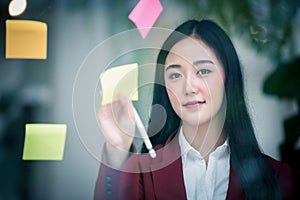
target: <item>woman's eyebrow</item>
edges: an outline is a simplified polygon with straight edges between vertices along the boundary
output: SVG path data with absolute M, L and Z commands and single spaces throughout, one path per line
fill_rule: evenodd
M 181 65 L 177 64 L 172 64 L 167 66 L 165 71 L 166 71 L 172 68 L 181 68 Z
M 193 61 L 193 65 L 197 65 L 206 64 L 213 64 L 214 66 L 214 62 L 210 60 L 198 60 L 194 62 Z
M 194 62 L 193 61 L 193 65 L 210 64 L 214 65 L 214 62 L 210 60 L 198 60 Z M 172 68 L 181 68 L 181 65 L 179 64 L 171 64 L 167 66 L 165 71 L 166 71 Z

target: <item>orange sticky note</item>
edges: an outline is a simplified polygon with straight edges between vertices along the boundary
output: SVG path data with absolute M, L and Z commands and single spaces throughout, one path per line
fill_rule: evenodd
M 43 22 L 28 20 L 6 20 L 6 58 L 23 59 L 47 59 L 47 24 Z

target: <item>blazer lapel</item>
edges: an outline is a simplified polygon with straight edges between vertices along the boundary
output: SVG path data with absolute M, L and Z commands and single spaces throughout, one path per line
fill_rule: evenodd
M 160 149 L 161 151 L 161 156 L 159 156 L 155 163 L 151 164 L 151 173 L 153 184 L 154 191 L 156 199 L 187 199 L 186 194 L 183 175 L 182 164 L 180 149 L 178 139 L 178 134 L 176 134 L 174 138 L 170 141 L 168 141 L 164 147 Z
M 153 188 L 155 195 L 155 199 L 187 199 L 185 187 L 184 182 L 182 164 L 180 148 L 178 138 L 178 134 L 176 134 L 173 139 L 169 139 L 164 147 L 157 150 L 157 158 L 153 159 L 152 163 L 150 166 L 150 174 L 152 181 Z M 228 200 L 236 200 L 245 199 L 245 194 L 237 177 L 231 163 L 230 164 L 230 168 L 229 183 L 226 198 Z
M 245 194 L 238 179 L 238 178 L 235 173 L 231 163 L 230 164 L 230 170 L 229 183 L 228 188 L 227 195 L 226 199 L 229 200 L 238 200 L 245 199 Z

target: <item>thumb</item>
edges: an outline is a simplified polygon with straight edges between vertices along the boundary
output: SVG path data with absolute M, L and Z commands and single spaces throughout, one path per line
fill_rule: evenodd
M 129 100 L 126 96 L 121 93 L 120 94 L 120 103 L 124 109 L 125 110 L 127 110 L 129 116 L 132 121 L 134 121 L 134 113 L 133 111 L 134 107 L 132 101 Z
M 100 90 L 99 94 L 100 100 L 100 104 L 102 104 L 103 96 L 103 91 Z

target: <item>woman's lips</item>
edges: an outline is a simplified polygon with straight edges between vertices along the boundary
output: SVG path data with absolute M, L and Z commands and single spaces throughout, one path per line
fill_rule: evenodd
M 197 108 L 205 103 L 205 100 L 200 101 L 196 100 L 192 101 L 189 101 L 183 104 L 183 106 L 189 109 L 196 108 Z

